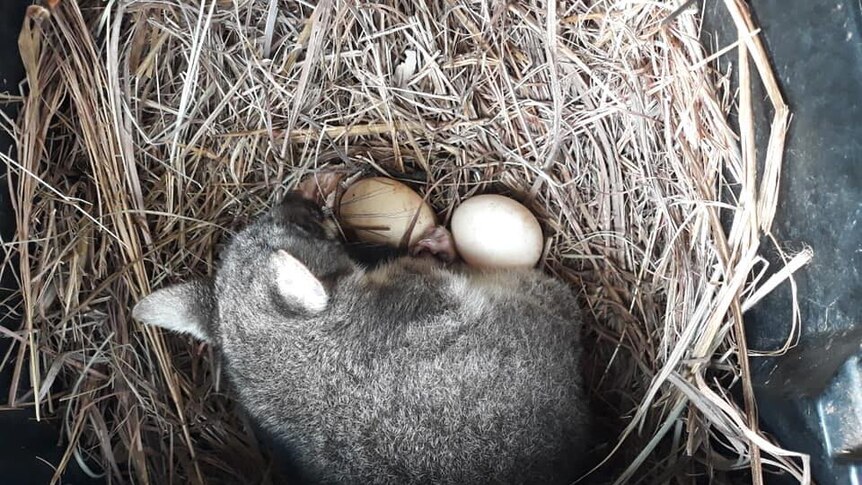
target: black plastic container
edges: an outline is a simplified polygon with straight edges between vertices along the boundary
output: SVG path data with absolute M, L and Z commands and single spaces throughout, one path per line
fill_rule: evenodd
M 806 244 L 814 248 L 814 261 L 796 275 L 803 326 L 798 346 L 782 358 L 752 358 L 762 428 L 775 436 L 785 447 L 810 454 L 815 480 L 822 484 L 856 484 L 862 482 L 862 470 L 854 462 L 862 460 L 862 382 L 858 357 L 862 336 L 862 127 L 862 4 L 857 0 L 754 0 L 751 4 L 782 89 L 793 114 L 781 180 L 781 195 L 774 228 L 775 238 L 791 251 Z M 789 332 L 791 319 L 790 290 L 785 284 L 745 316 L 749 349 L 770 350 L 779 348 Z M 736 31 L 727 16 L 723 2 L 705 2 L 706 35 L 725 45 L 736 39 Z M 756 110 L 756 124 L 759 128 L 758 154 L 765 153 L 767 130 L 772 114 L 762 86 L 756 85 L 753 99 L 762 101 Z M 736 64 L 735 53 L 723 59 Z
M 854 484 L 862 482 L 862 470 L 853 462 L 862 456 L 862 385 L 858 356 L 862 332 L 862 151 L 862 5 L 859 0 L 753 0 L 752 6 L 793 116 L 781 184 L 781 195 L 774 235 L 792 249 L 808 243 L 816 252 L 812 265 L 797 274 L 803 329 L 798 348 L 782 359 L 753 359 L 762 428 L 776 436 L 785 447 L 811 454 L 815 480 L 824 485 Z M 54 472 L 47 463 L 58 464 L 62 450 L 56 446 L 59 432 L 52 423 L 36 423 L 31 412 L 0 412 L 0 483 L 46 484 Z M 790 291 L 784 286 L 745 316 L 750 348 L 770 350 L 780 345 L 790 328 Z M 0 7 L 0 89 L 16 93 L 22 73 L 17 50 L 17 35 L 28 0 L 4 0 Z M 704 5 L 706 15 L 704 40 L 709 44 L 717 38 L 721 47 L 736 39 L 735 29 L 726 16 L 722 2 L 707 0 Z M 9 241 L 13 228 L 6 179 L 0 180 L 0 230 L 4 241 Z M 771 113 L 760 86 L 753 97 L 764 102 L 757 108 L 757 127 L 767 127 Z M 72 463 L 63 483 L 100 483 L 85 477 Z M 10 377 L 0 375 L 0 402 L 5 402 Z M 759 153 L 765 153 L 765 130 L 759 129 Z M 1 137 L 0 150 L 10 150 L 10 139 Z M 769 475 L 768 483 L 781 483 L 783 478 Z M 0 337 L 0 352 L 8 348 L 8 341 Z M 780 376 L 782 385 L 775 387 L 774 376 Z M 736 62 L 733 53 L 722 62 Z

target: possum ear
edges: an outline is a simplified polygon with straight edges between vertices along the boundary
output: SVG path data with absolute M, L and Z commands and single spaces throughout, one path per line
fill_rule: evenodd
M 177 332 L 189 334 L 201 340 L 209 342 L 212 337 L 209 332 L 210 310 L 213 306 L 212 282 L 208 278 L 171 286 L 155 291 L 137 303 L 133 309 L 132 314 L 133 318 L 147 325 L 156 326 Z
M 278 250 L 271 255 L 270 266 L 274 272 L 276 287 L 279 294 L 291 306 L 298 307 L 307 312 L 314 314 L 318 313 L 326 309 L 328 302 L 328 295 L 322 284 L 308 269 L 304 264 L 283 250 Z

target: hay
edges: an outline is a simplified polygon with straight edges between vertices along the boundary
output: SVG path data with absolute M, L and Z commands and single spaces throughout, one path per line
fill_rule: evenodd
M 462 199 L 483 191 L 506 191 L 524 200 L 541 217 L 549 241 L 544 267 L 577 287 L 592 318 L 591 385 L 599 405 L 620 420 L 599 458 L 608 457 L 598 469 L 619 482 L 689 483 L 693 476 L 750 468 L 754 483 L 780 469 L 807 483 L 810 474 L 807 458 L 779 448 L 758 430 L 741 315 L 811 258 L 809 250 L 785 259 L 788 267 L 768 278 L 760 244 L 774 217 L 788 112 L 744 3 L 726 0 L 740 38 L 718 54 L 736 50 L 741 60 L 739 98 L 698 41 L 698 12 L 671 2 L 628 0 L 506 2 L 321 0 L 316 4 L 259 0 L 53 1 L 31 8 L 19 42 L 28 77 L 20 118 L 6 122 L 18 142 L 18 156 L 6 156 L 18 227 L 15 241 L 4 243 L 7 261 L 19 256 L 20 304 L 4 303 L 23 320 L 19 331 L 3 331 L 15 344 L 1 362 L 15 372 L 8 407 L 34 406 L 39 417 L 59 417 L 67 450 L 56 476 L 74 459 L 92 474 L 135 483 L 265 483 L 270 466 L 234 409 L 208 346 L 134 324 L 129 315 L 132 303 L 155 287 L 210 270 L 218 244 L 234 228 L 308 175 L 324 170 L 373 173 L 414 181 L 445 220 Z M 749 56 L 775 107 L 769 147 L 758 174 L 751 106 Z M 740 135 L 726 121 L 734 102 L 739 104 Z

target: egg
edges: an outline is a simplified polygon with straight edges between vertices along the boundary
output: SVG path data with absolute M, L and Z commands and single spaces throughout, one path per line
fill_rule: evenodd
M 463 260 L 471 266 L 491 268 L 522 267 L 532 267 L 540 260 L 543 250 L 543 236 L 541 228 L 535 216 L 524 206 L 518 202 L 505 196 L 488 194 L 476 196 L 465 201 L 454 211 L 451 222 L 451 232 L 458 252 Z
M 374 177 L 359 180 L 347 188 L 340 201 L 339 212 L 341 223 L 355 234 L 357 238 L 365 242 L 399 247 L 404 240 L 412 244 L 427 231 L 436 226 L 436 218 L 434 212 L 421 196 L 404 184 L 387 178 Z M 415 218 L 415 222 L 408 238 L 405 237 Z

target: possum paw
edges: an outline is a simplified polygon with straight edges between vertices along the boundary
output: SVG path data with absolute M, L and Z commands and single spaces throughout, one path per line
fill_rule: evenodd
M 457 258 L 457 253 L 451 233 L 444 226 L 436 226 L 425 233 L 410 249 L 410 254 L 415 257 L 424 257 L 428 256 L 433 257 L 444 263 L 453 263 Z

